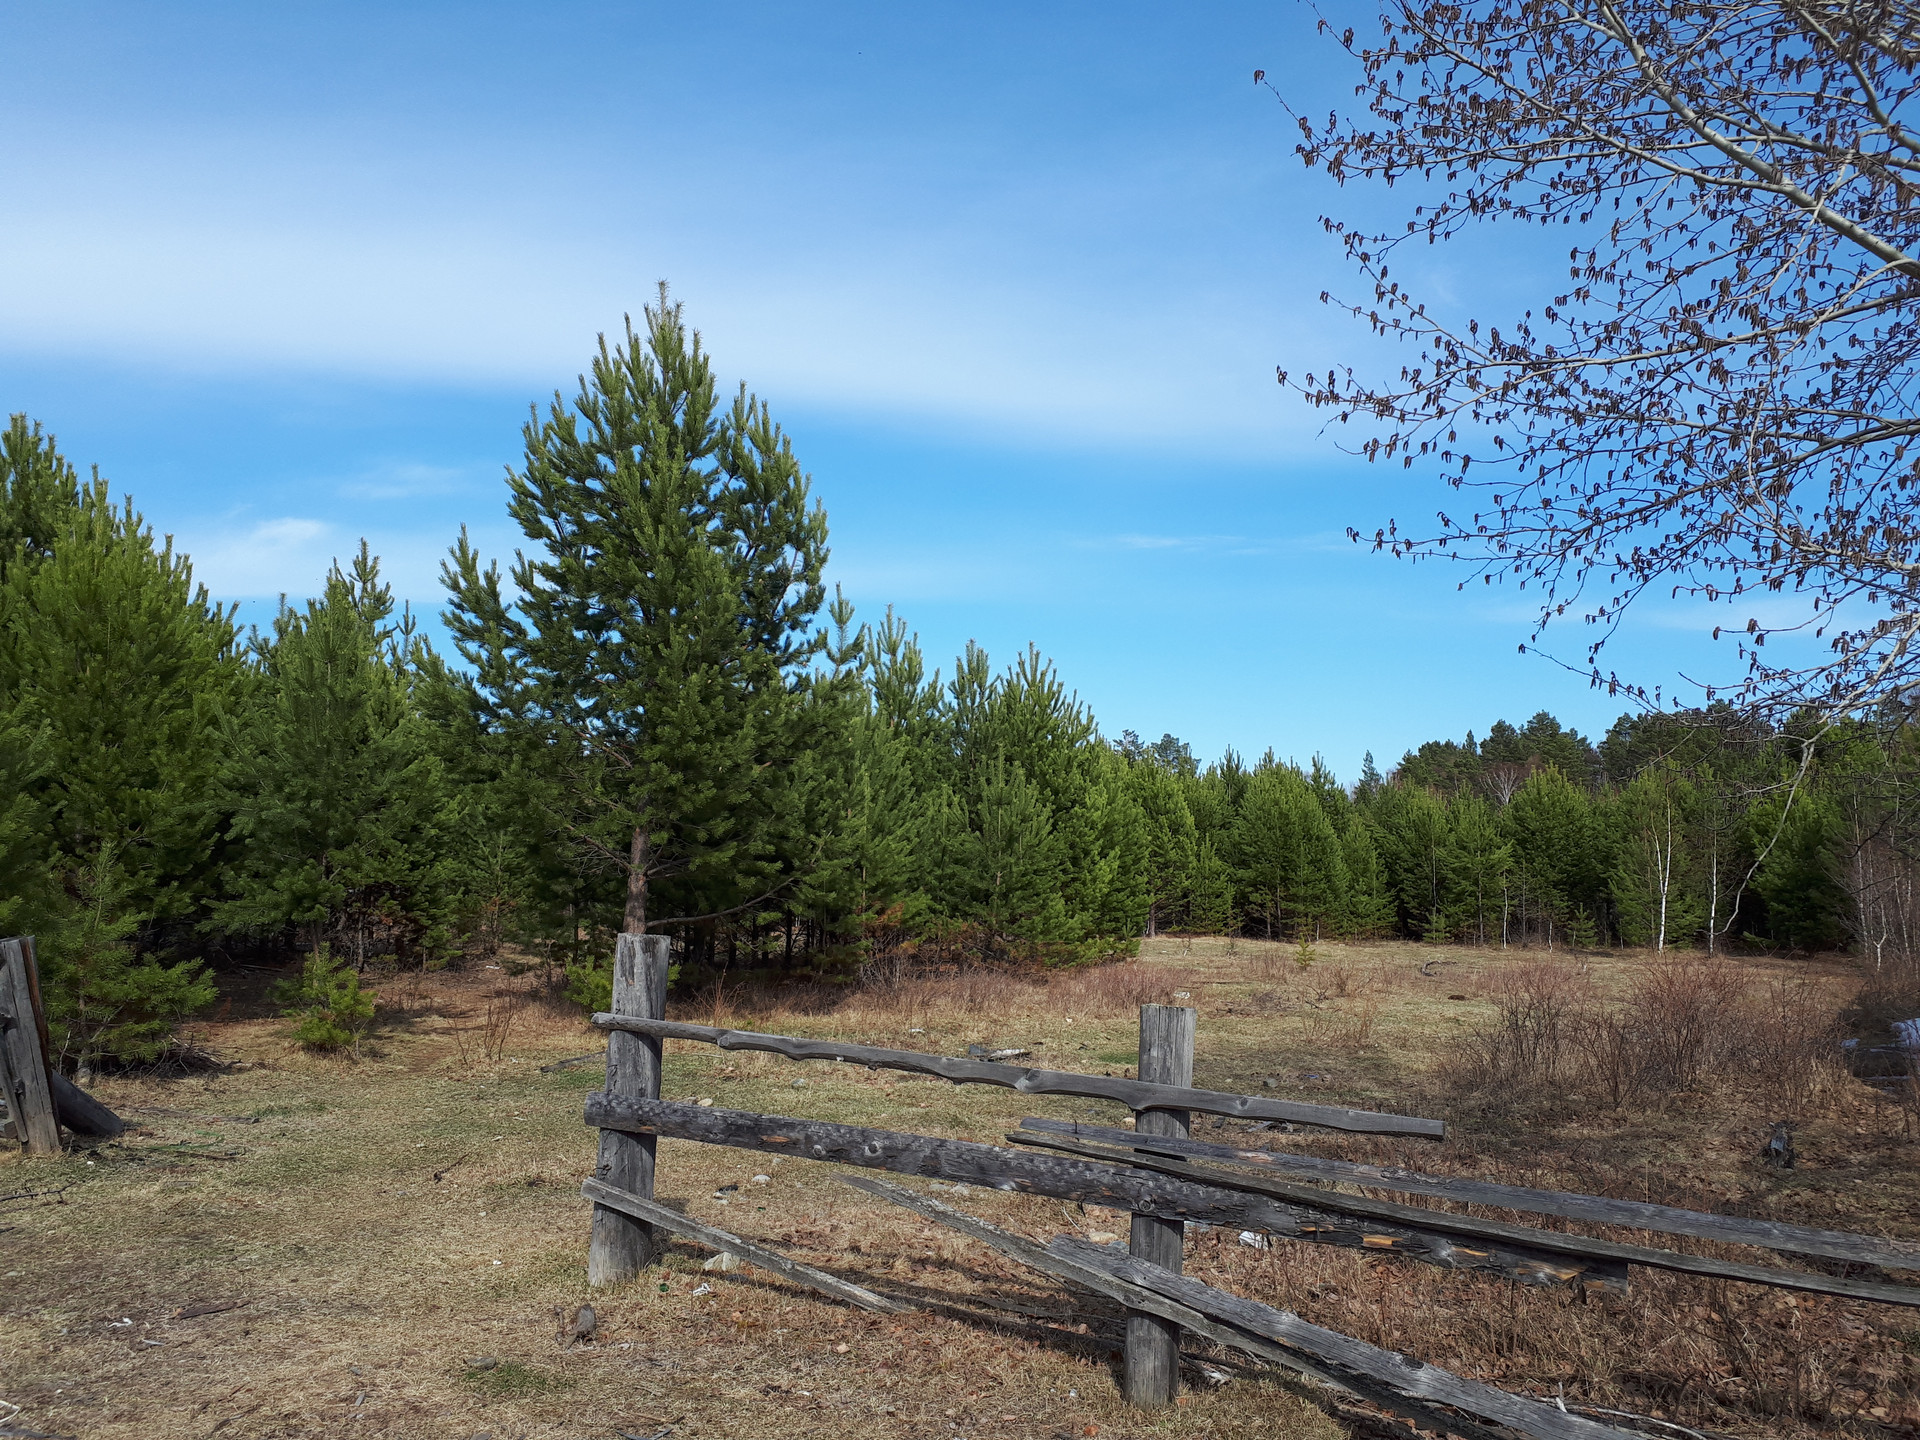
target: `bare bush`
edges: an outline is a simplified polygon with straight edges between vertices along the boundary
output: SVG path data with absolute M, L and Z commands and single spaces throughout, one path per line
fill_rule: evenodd
M 1725 962 L 1686 956 L 1662 959 L 1645 967 L 1636 977 L 1626 1001 L 1629 1022 L 1637 1037 L 1643 1088 L 1672 1094 L 1693 1089 L 1706 1069 L 1719 1061 L 1723 1053 L 1738 1046 L 1742 1021 L 1742 972 Z
M 1067 972 L 1056 979 L 1048 992 L 1071 1014 L 1110 1014 L 1130 1012 L 1145 1004 L 1188 1003 L 1200 982 L 1187 972 L 1133 962 L 1088 967 Z M 1176 1000 L 1176 992 L 1182 992 L 1188 999 Z
M 1825 984 L 1813 977 L 1763 977 L 1724 959 L 1670 954 L 1639 968 L 1618 998 L 1604 997 L 1572 966 L 1530 965 L 1499 974 L 1491 988 L 1497 1018 L 1463 1035 L 1443 1069 L 1461 1090 L 1537 1095 L 1547 1090 L 1580 1092 L 1615 1110 L 1669 1102 L 1719 1084 L 1739 1087 L 1777 1113 L 1801 1107 L 1832 1088 L 1842 1077 L 1839 1018 Z
M 1843 1025 L 1823 987 L 1806 977 L 1777 977 L 1749 991 L 1738 1008 L 1739 1029 L 1728 1036 L 1727 1061 L 1730 1069 L 1756 1088 L 1775 1112 L 1800 1108 L 1833 1089 L 1846 1076 L 1841 1045 Z
M 1574 966 L 1556 962 L 1537 962 L 1513 967 L 1496 974 L 1489 989 L 1496 1011 L 1493 1023 L 1469 1028 L 1445 1066 L 1454 1082 L 1464 1088 L 1487 1089 L 1502 1086 L 1550 1084 L 1560 1079 L 1567 1062 L 1570 1042 L 1585 998 L 1586 983 Z

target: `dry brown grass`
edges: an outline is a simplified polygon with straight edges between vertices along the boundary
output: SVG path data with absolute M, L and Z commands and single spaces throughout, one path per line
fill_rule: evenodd
M 671 1420 L 677 1436 L 1083 1436 L 1328 1436 L 1335 1427 L 1282 1383 L 1244 1374 L 1157 1417 L 1125 1410 L 1111 1373 L 1118 1318 L 1107 1308 L 833 1182 L 826 1167 L 666 1141 L 659 1193 L 702 1217 L 926 1305 L 900 1321 L 859 1315 L 758 1275 L 701 1273 L 702 1251 L 675 1248 L 664 1275 L 600 1298 L 601 1342 L 562 1350 L 553 1312 L 581 1301 L 592 1136 L 578 1119 L 597 1067 L 539 1073 L 538 1064 L 594 1046 L 577 1013 L 534 997 L 500 970 L 396 980 L 364 1060 L 327 1061 L 290 1050 L 283 1021 L 235 1018 L 207 1026 L 206 1043 L 249 1068 L 194 1079 L 112 1079 L 101 1090 L 144 1126 L 121 1143 L 47 1162 L 0 1156 L 0 1193 L 68 1185 L 63 1195 L 0 1206 L 0 1393 L 32 1428 L 91 1437 L 649 1435 Z M 1916 1157 L 1897 1108 L 1854 1084 L 1766 1086 L 1756 1067 L 1696 1068 L 1697 1092 L 1614 1108 L 1571 1092 L 1489 1096 L 1450 1084 L 1445 1066 L 1536 957 L 1399 945 L 1319 948 L 1304 968 L 1293 946 L 1154 941 L 1141 962 L 1035 981 L 969 972 L 861 991 L 707 995 L 675 1010 L 686 1017 L 959 1053 L 968 1043 L 1031 1048 L 1036 1063 L 1094 1071 L 1125 1068 L 1137 1003 L 1185 994 L 1202 1010 L 1197 1082 L 1450 1115 L 1448 1143 L 1265 1133 L 1272 1142 L 1338 1155 L 1913 1236 Z M 1285 1245 L 1262 1252 L 1214 1231 L 1190 1244 L 1192 1271 L 1368 1340 L 1519 1389 L 1583 1399 L 1742 1435 L 1884 1434 L 1916 1424 L 1913 1313 L 1635 1271 L 1631 1298 L 1586 1302 L 1337 1250 Z M 669 1048 L 667 1096 L 988 1140 L 1030 1113 L 1118 1120 L 1118 1108 L 678 1044 Z M 1836 1008 L 1848 979 L 1839 965 L 1745 965 L 1754 1033 L 1798 1034 L 1802 986 Z M 974 1193 L 963 1204 L 1027 1234 L 1123 1229 L 1120 1217 L 1023 1197 Z M 1618 1004 L 1634 996 L 1641 957 L 1582 957 L 1579 985 Z M 1793 1119 L 1800 1169 L 1765 1171 L 1754 1156 L 1772 1118 Z M 239 1308 L 194 1316 L 196 1304 L 233 1300 Z

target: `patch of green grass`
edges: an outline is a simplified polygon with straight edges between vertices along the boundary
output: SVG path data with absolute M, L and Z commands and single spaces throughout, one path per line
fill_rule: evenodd
M 1098 1052 L 1096 1058 L 1101 1062 L 1110 1064 L 1131 1065 L 1136 1063 L 1138 1059 L 1137 1050 L 1113 1050 Z
M 482 1394 L 494 1398 L 521 1398 L 571 1389 L 575 1383 L 572 1379 L 540 1368 L 509 1360 L 484 1369 L 470 1365 L 462 1376 L 467 1384 Z

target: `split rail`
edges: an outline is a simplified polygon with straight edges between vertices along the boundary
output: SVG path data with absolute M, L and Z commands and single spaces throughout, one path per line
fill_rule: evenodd
M 1110 1207 L 1133 1216 L 1125 1250 L 1062 1235 L 1043 1247 L 921 1193 L 871 1175 L 840 1177 L 850 1186 L 970 1235 L 1028 1266 L 1115 1300 L 1128 1310 L 1122 1383 L 1129 1401 L 1145 1407 L 1170 1403 L 1177 1389 L 1181 1331 L 1190 1331 L 1430 1427 L 1479 1440 L 1515 1431 L 1549 1440 L 1598 1440 L 1616 1428 L 1422 1364 L 1180 1275 L 1186 1225 L 1225 1226 L 1282 1241 L 1349 1246 L 1432 1266 L 1490 1273 L 1524 1284 L 1626 1290 L 1634 1266 L 1920 1308 L 1920 1288 L 1881 1278 L 1890 1270 L 1920 1271 L 1920 1244 L 1596 1196 L 1525 1188 L 1205 1141 L 1191 1135 L 1193 1113 L 1290 1122 L 1346 1131 L 1444 1139 L 1441 1121 L 1200 1089 L 1192 1085 L 1196 1011 L 1152 1004 L 1141 1008 L 1138 1079 L 1097 1076 L 665 1020 L 667 937 L 621 935 L 615 956 L 613 1010 L 593 1017 L 608 1034 L 606 1089 L 587 1098 L 585 1123 L 600 1130 L 598 1165 L 583 1191 L 594 1203 L 587 1276 L 596 1287 L 632 1280 L 656 1258 L 659 1230 L 679 1234 L 849 1303 L 885 1313 L 909 1306 L 667 1209 L 652 1199 L 660 1136 Z M 1039 1094 L 1121 1101 L 1133 1111 L 1132 1129 L 1029 1117 L 1001 1146 L 661 1100 L 661 1049 L 667 1039 L 897 1070 Z M 1753 1247 L 1844 1272 L 1735 1261 L 1374 1198 L 1380 1191 Z

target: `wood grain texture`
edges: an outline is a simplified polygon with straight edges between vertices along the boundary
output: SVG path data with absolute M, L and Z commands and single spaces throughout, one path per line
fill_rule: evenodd
M 1127 1318 L 1122 1389 L 1130 1403 L 1145 1409 L 1171 1404 L 1178 1392 L 1180 1326 L 1155 1313 L 1134 1311 Z M 1140 1007 L 1137 1074 L 1142 1082 L 1179 1088 L 1191 1088 L 1197 1014 L 1193 1008 L 1148 1004 Z M 1130 1217 L 1129 1250 L 1133 1255 L 1178 1274 L 1182 1267 L 1185 1223 L 1138 1213 Z M 1189 1111 L 1160 1108 L 1142 1112 L 1136 1117 L 1136 1128 L 1151 1134 L 1182 1138 L 1189 1134 L 1191 1116 Z
M 1920 1269 L 1920 1244 L 1744 1217 L 1718 1215 L 1633 1201 L 1424 1174 L 1403 1169 L 1161 1136 L 1142 1141 L 1137 1131 L 1029 1117 L 1021 1121 L 1022 1130 L 1176 1156 L 1206 1158 L 1322 1181 L 1425 1195 L 1512 1210 L 1870 1264 L 1897 1269 Z
M 35 985 L 29 979 L 25 941 L 19 938 L 0 939 L 0 1053 L 0 1085 L 4 1085 L 12 1128 L 29 1156 L 51 1156 L 61 1153 L 59 1126 L 52 1095 L 40 1021 L 34 1002 Z
M 682 1235 L 710 1248 L 731 1253 L 792 1282 L 877 1313 L 900 1314 L 913 1307 L 779 1254 L 775 1251 L 690 1218 L 649 1199 L 590 1178 L 582 1185 L 582 1193 L 599 1205 L 614 1209 L 661 1230 Z
M 1408 1225 L 1422 1230 L 1575 1259 L 1630 1265 L 1920 1308 L 1920 1288 L 1828 1276 L 1637 1246 L 1341 1194 L 1190 1162 L 1167 1162 L 1134 1155 L 1130 1161 L 1119 1150 L 1045 1138 L 1009 1136 L 1014 1139 L 1087 1158 L 1125 1163 L 1156 1172 L 1189 1176 L 1203 1183 L 1299 1203 L 1361 1218 L 1362 1223 Z
M 1289 1349 L 1218 1321 L 1183 1304 L 1060 1255 L 957 1208 L 896 1183 L 874 1176 L 838 1176 L 842 1183 L 959 1231 L 1034 1269 L 1103 1296 L 1133 1310 L 1155 1314 L 1172 1325 L 1294 1373 L 1334 1391 L 1354 1395 L 1415 1421 L 1424 1429 L 1458 1434 L 1477 1440 L 1504 1440 L 1504 1433 L 1460 1421 L 1454 1415 L 1417 1402 L 1354 1372 L 1338 1372 L 1303 1351 Z
M 1363 1248 L 1443 1267 L 1486 1271 L 1531 1284 L 1586 1284 L 1625 1289 L 1626 1269 L 1611 1261 L 1579 1260 L 1497 1244 L 1469 1243 L 1440 1234 L 1381 1222 L 1372 1223 L 1130 1168 L 969 1142 L 659 1100 L 628 1100 L 597 1093 L 588 1097 L 584 1119 L 589 1126 L 659 1135 L 1067 1199 L 1137 1213 L 1278 1234 L 1293 1239 Z
M 1333 1369 L 1366 1376 L 1391 1388 L 1397 1394 L 1449 1407 L 1543 1440 L 1620 1440 L 1621 1430 L 1560 1411 L 1554 1406 L 1509 1393 L 1303 1321 L 1298 1316 L 1220 1290 L 1121 1253 L 1065 1235 L 1048 1244 L 1048 1253 L 1147 1289 L 1235 1327 L 1305 1353 Z
M 595 1288 L 613 1286 L 632 1280 L 653 1262 L 655 1247 L 650 1224 L 622 1210 L 604 1205 L 594 1206 L 588 1256 L 588 1283 Z M 664 1015 L 671 945 L 667 936 L 620 934 L 616 944 L 612 1001 L 617 1012 L 643 1018 Z M 659 1095 L 662 1042 L 640 1034 L 621 1032 L 609 1036 L 605 1095 L 642 1101 Z M 653 1195 L 656 1142 L 652 1136 L 612 1130 L 602 1130 L 594 1179 L 647 1200 Z
M 1027 1068 L 984 1061 L 651 1019 L 602 1012 L 593 1015 L 593 1023 L 604 1029 L 713 1044 L 723 1049 L 765 1051 L 797 1060 L 825 1060 L 932 1075 L 954 1082 L 988 1084 L 1033 1094 L 1057 1094 L 1118 1101 L 1136 1112 L 1164 1108 L 1244 1118 L 1282 1120 L 1354 1132 L 1444 1137 L 1443 1121 L 1151 1083 L 1144 1081 Z

